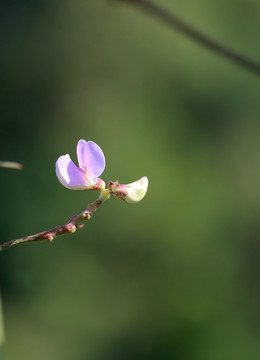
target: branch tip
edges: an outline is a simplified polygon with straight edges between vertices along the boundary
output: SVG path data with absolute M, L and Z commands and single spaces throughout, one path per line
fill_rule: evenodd
M 234 63 L 256 75 L 260 76 L 260 63 L 253 60 L 244 55 L 239 53 L 232 49 L 224 45 L 213 39 L 209 36 L 198 30 L 183 20 L 173 13 L 170 12 L 152 1 L 148 0 L 114 0 L 114 2 L 131 4 L 142 10 L 149 15 L 154 16 L 158 20 L 169 26 L 173 29 L 178 31 L 195 42 L 199 44 L 222 57 L 227 59 L 231 62 Z

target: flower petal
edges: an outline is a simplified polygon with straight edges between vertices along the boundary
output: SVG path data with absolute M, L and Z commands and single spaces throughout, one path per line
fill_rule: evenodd
M 77 152 L 79 164 L 79 166 L 87 170 L 87 175 L 90 182 L 95 183 L 97 178 L 103 173 L 105 166 L 105 158 L 103 153 L 100 147 L 95 143 L 91 141 L 86 142 L 85 140 L 79 140 L 77 147 Z
M 134 203 L 138 202 L 143 199 L 147 191 L 148 187 L 148 179 L 147 177 L 143 177 L 137 181 L 126 185 L 126 190 L 127 196 L 125 197 L 125 201 L 129 203 Z
M 67 153 L 66 155 L 60 156 L 57 161 L 56 164 L 56 174 L 58 178 L 62 185 L 69 189 L 76 190 L 88 190 L 88 189 L 93 186 L 87 180 L 85 176 L 85 172 L 74 164 L 74 163 L 70 158 L 70 157 Z
M 86 161 L 88 176 L 90 181 L 94 181 L 95 182 L 98 177 L 102 174 L 105 168 L 105 157 L 102 150 L 101 149 L 97 144 L 89 140 L 86 146 Z
M 88 143 L 84 140 L 82 139 L 78 141 L 77 148 L 77 155 L 78 159 L 79 167 L 82 168 L 86 169 L 85 154 L 85 147 L 87 144 Z

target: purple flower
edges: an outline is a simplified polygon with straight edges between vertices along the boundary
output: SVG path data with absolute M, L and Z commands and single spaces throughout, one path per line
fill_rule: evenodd
M 95 143 L 91 141 L 79 140 L 77 146 L 77 155 L 78 159 L 79 167 L 75 165 L 68 154 L 59 157 L 56 163 L 56 174 L 58 178 L 62 185 L 69 189 L 76 190 L 90 190 L 95 189 L 100 190 L 104 183 L 99 177 L 103 173 L 105 166 L 105 158 L 103 153 L 100 147 Z

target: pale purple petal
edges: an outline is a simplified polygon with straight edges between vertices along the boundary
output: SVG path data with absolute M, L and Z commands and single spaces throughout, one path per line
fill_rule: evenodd
M 91 182 L 95 182 L 98 177 L 102 174 L 105 168 L 105 158 L 103 153 L 100 147 L 95 143 L 91 141 L 88 141 L 84 148 L 84 163 L 86 167 L 88 177 Z
M 78 141 L 77 148 L 77 155 L 78 159 L 79 167 L 82 168 L 86 169 L 85 152 L 85 147 L 87 144 L 88 143 L 84 140 L 82 139 Z
M 68 154 L 59 157 L 56 163 L 56 174 L 61 184 L 67 188 L 74 190 L 88 190 L 91 185 L 87 180 L 85 176 L 85 172 L 74 164 L 75 163 L 71 160 L 69 155 Z

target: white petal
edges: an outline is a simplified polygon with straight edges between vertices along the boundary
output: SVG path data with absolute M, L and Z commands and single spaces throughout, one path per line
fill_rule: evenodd
M 125 201 L 129 203 L 134 203 L 138 202 L 143 199 L 147 191 L 148 187 L 148 179 L 147 177 L 143 177 L 137 181 L 126 185 L 127 189 L 126 190 L 127 196 L 125 197 Z

